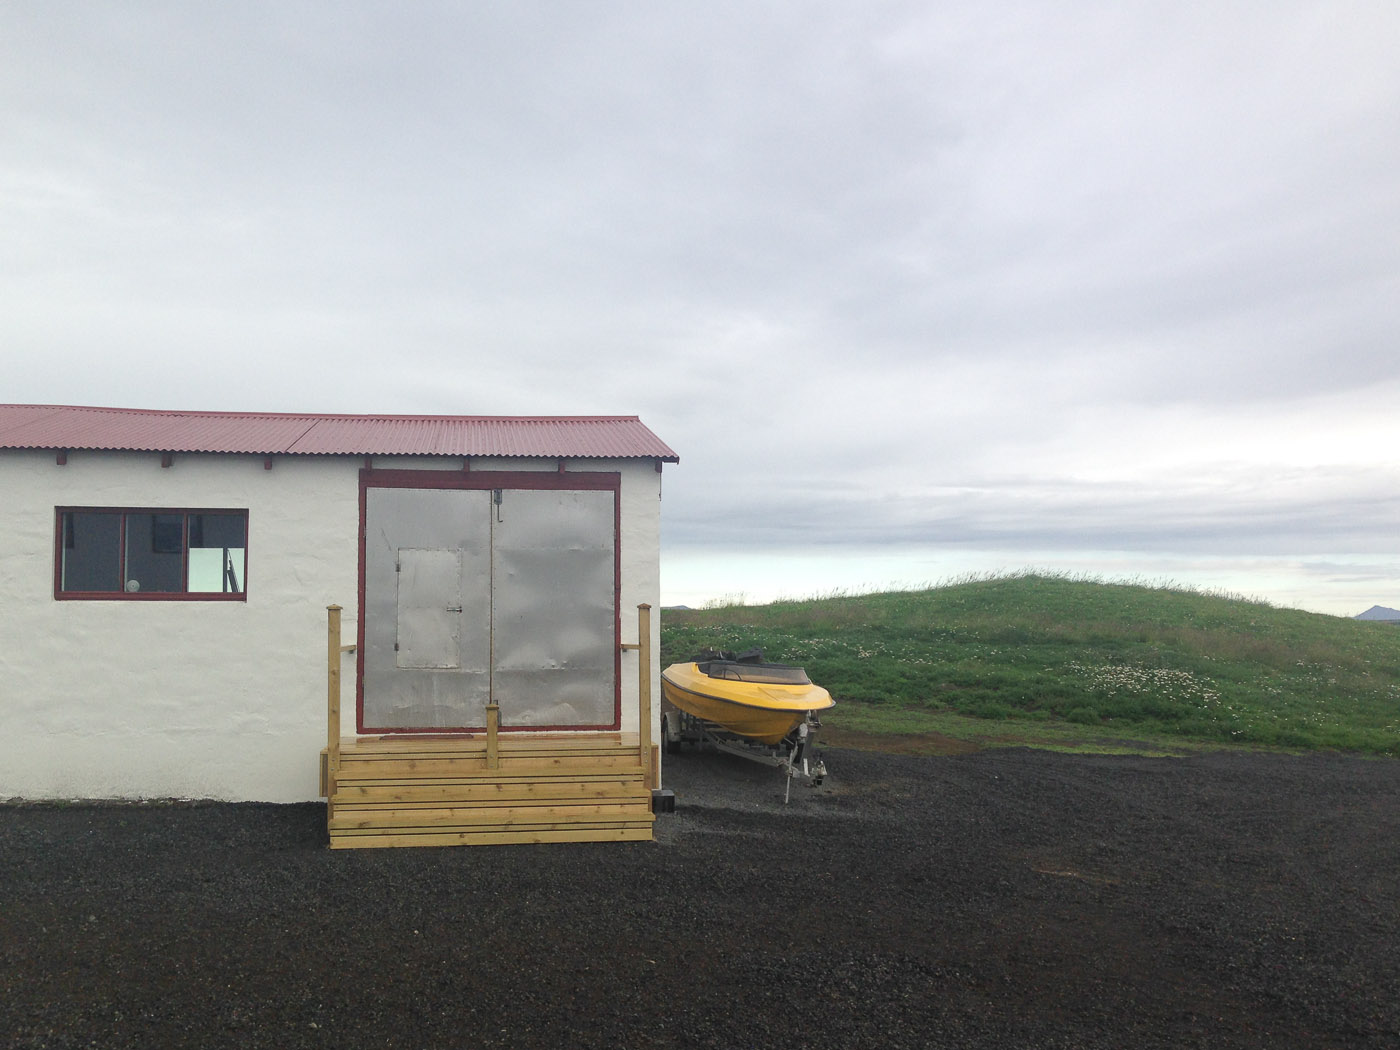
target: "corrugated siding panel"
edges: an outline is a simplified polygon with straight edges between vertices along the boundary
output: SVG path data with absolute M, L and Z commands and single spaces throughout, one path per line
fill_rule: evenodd
M 677 455 L 635 417 L 485 417 L 329 416 L 276 414 L 177 412 L 56 406 L 0 405 L 0 447 L 276 454 L 422 455 L 591 458 L 656 458 L 676 462 Z

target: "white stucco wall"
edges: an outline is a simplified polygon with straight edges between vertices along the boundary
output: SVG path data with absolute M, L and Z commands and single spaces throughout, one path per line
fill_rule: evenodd
M 344 640 L 354 641 L 358 574 L 358 457 L 278 457 L 267 471 L 260 456 L 177 455 L 167 469 L 156 454 L 72 452 L 62 467 L 51 452 L 0 451 L 0 785 L 0 798 L 186 797 L 287 802 L 317 798 L 318 753 L 325 743 L 325 606 L 344 606 Z M 53 596 L 55 509 L 59 506 L 248 509 L 247 602 L 56 601 Z M 659 601 L 659 476 L 650 461 L 571 461 L 568 468 L 622 471 L 622 641 L 635 641 L 637 603 Z M 637 654 L 621 657 L 623 730 L 637 730 Z M 354 730 L 355 662 L 349 654 L 342 660 L 344 730 Z M 375 468 L 458 467 L 461 460 L 438 462 L 375 458 Z M 541 468 L 540 461 L 496 461 L 488 469 Z M 653 614 L 653 647 L 659 646 L 659 615 Z
M 633 463 L 623 472 L 620 498 L 622 575 L 619 603 L 622 643 L 639 642 L 637 605 L 644 603 L 650 605 L 651 651 L 651 738 L 654 744 L 659 740 L 660 712 L 660 567 L 659 563 L 661 476 L 650 463 L 640 465 Z M 623 651 L 620 663 L 621 685 L 621 730 L 635 733 L 638 729 L 640 679 L 638 674 L 640 655 L 636 650 Z M 609 469 L 619 469 L 616 463 Z

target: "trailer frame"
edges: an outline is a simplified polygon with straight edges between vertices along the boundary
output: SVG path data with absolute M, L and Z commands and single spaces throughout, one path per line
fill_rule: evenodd
M 661 740 L 668 754 L 677 754 L 685 743 L 701 749 L 708 748 L 777 768 L 786 776 L 784 803 L 789 802 L 792 780 L 799 779 L 812 788 L 820 787 L 828 773 L 822 755 L 816 748 L 816 738 L 822 723 L 812 712 L 777 744 L 766 744 L 730 731 L 681 709 L 663 698 L 661 709 Z

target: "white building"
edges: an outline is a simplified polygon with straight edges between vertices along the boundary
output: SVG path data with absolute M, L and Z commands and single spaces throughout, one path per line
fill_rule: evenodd
M 502 736 L 543 731 L 638 735 L 637 605 L 659 602 L 659 503 L 662 465 L 678 457 L 636 418 L 501 418 L 239 414 L 10 405 L 0 411 L 0 798 L 186 797 L 287 802 L 318 798 L 317 754 L 327 744 L 327 606 L 344 607 L 343 714 L 345 732 L 382 735 L 480 732 L 488 701 L 499 706 Z

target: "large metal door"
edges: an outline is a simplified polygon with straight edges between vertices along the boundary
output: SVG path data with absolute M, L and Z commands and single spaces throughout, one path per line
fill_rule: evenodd
M 421 489 L 369 487 L 366 491 L 364 638 L 361 725 L 367 729 L 424 729 L 484 726 L 486 704 L 493 699 L 500 707 L 502 726 L 609 725 L 615 720 L 615 494 L 611 491 L 539 489 Z

